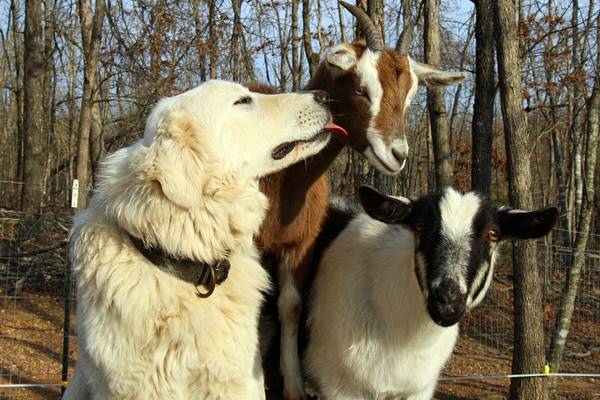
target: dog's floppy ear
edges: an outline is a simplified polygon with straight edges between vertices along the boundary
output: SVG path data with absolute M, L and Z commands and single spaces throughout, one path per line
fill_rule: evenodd
M 205 167 L 202 161 L 202 151 L 199 141 L 198 127 L 191 117 L 179 115 L 170 115 L 159 122 L 151 144 L 153 158 L 150 179 L 158 183 L 164 195 L 171 201 L 181 207 L 188 209 L 197 206 L 202 195 L 202 188 L 207 175 L 203 172 Z

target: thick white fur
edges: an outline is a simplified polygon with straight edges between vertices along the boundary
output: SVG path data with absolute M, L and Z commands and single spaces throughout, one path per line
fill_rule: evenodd
M 427 312 L 423 295 L 419 287 L 415 273 L 415 239 L 412 232 L 397 225 L 389 225 L 375 220 L 361 213 L 345 229 L 324 254 L 313 288 L 310 315 L 310 341 L 304 361 L 306 372 L 317 387 L 324 399 L 370 399 L 407 398 L 411 400 L 431 399 L 439 372 L 451 353 L 458 335 L 458 325 L 443 328 L 432 321 Z
M 264 399 L 264 389 L 257 335 L 257 321 L 263 293 L 270 285 L 252 240 L 262 221 L 268 202 L 258 188 L 258 178 L 322 150 L 327 140 L 302 144 L 282 160 L 272 160 L 272 149 L 284 142 L 310 138 L 319 132 L 331 115 L 310 94 L 260 95 L 234 83 L 211 81 L 183 94 L 160 102 L 148 119 L 144 139 L 107 157 L 101 169 L 98 186 L 87 210 L 76 219 L 70 238 L 70 257 L 77 280 L 79 357 L 74 376 L 65 394 L 64 399 Z M 210 262 L 227 257 L 231 265 L 228 277 L 208 299 L 197 298 L 193 285 L 177 279 L 154 266 L 137 251 L 126 231 L 174 255 Z M 237 99 L 251 97 L 251 103 L 234 105 Z

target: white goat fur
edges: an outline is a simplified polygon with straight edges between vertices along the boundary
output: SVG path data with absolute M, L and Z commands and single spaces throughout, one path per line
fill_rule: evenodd
M 407 398 L 411 400 L 431 399 L 434 391 L 439 372 L 451 354 L 459 333 L 458 324 L 445 328 L 434 323 L 429 316 L 415 273 L 415 238 L 412 232 L 398 225 L 389 225 L 375 220 L 364 214 L 358 214 L 324 254 L 313 288 L 312 308 L 310 312 L 310 341 L 304 362 L 307 374 L 317 385 L 324 399 L 386 399 Z

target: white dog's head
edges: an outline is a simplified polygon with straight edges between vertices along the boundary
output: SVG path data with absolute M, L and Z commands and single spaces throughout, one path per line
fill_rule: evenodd
M 209 81 L 185 93 L 160 101 L 152 112 L 146 124 L 143 144 L 152 150 L 151 178 L 160 184 L 162 191 L 171 201 L 184 208 L 192 208 L 208 185 L 214 185 L 214 179 L 254 179 L 277 171 L 318 152 L 326 145 L 331 134 L 326 129 L 344 133 L 342 129 L 331 123 L 331 114 L 324 104 L 327 95 L 323 92 L 268 95 L 252 92 L 242 85 L 223 81 Z

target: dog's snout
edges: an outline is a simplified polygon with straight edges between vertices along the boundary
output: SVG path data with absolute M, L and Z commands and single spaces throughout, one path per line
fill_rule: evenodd
M 315 99 L 317 103 L 321 104 L 325 104 L 329 99 L 329 95 L 326 91 L 320 90 L 316 90 L 312 92 Z

